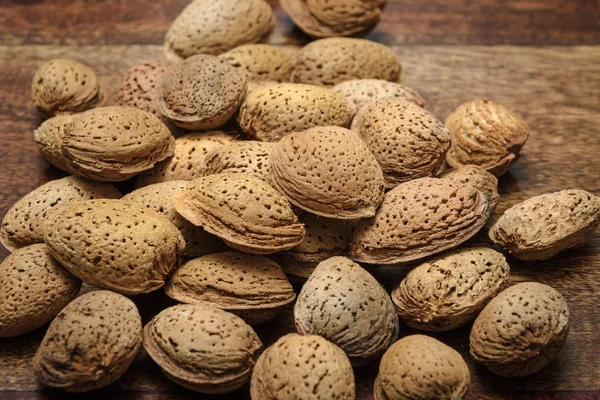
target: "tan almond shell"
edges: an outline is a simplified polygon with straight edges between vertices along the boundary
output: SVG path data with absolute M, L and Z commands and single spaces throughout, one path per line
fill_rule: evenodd
M 240 108 L 237 119 L 241 128 L 248 137 L 259 140 L 277 142 L 289 133 L 302 131 L 319 126 L 333 126 L 348 127 L 356 110 L 355 106 L 341 95 L 329 89 L 315 86 L 290 83 L 282 83 L 276 85 L 270 84 L 262 85 L 250 91 Z
M 534 282 L 523 282 L 509 288 L 490 301 L 476 319 L 470 334 L 470 355 L 497 375 L 508 377 L 520 377 L 533 374 L 541 370 L 556 358 L 566 341 L 569 329 L 569 311 L 567 303 L 558 291 L 546 285 Z
M 180 13 L 170 26 L 165 36 L 165 53 L 168 59 L 175 62 L 182 60 L 197 54 L 205 54 L 218 55 L 241 45 L 249 43 L 266 43 L 275 28 L 275 18 L 270 5 L 263 0 L 194 0 Z
M 74 115 L 66 114 L 68 115 L 58 115 L 48 119 L 41 124 L 38 128 L 34 130 L 34 139 L 39 153 L 49 162 L 56 167 L 68 173 L 73 173 L 71 168 L 65 160 L 60 150 L 62 145 L 66 125 L 72 122 Z
M 334 344 L 319 336 L 313 335 L 300 335 L 292 333 L 281 337 L 259 357 L 252 373 L 250 388 L 250 395 L 253 400 L 282 400 L 315 399 L 355 400 L 355 385 L 353 369 L 344 351 Z
M 333 86 L 347 80 L 360 79 L 379 79 L 394 82 L 400 82 L 402 68 L 400 62 L 395 54 L 390 48 L 379 43 L 363 39 L 349 38 L 336 38 L 317 39 L 301 49 L 297 55 L 292 77 L 292 82 L 324 86 Z
M 205 157 L 211 150 L 234 142 L 236 138 L 232 135 L 222 131 L 214 130 L 216 131 L 195 132 L 179 137 L 175 140 L 173 156 L 155 165 L 155 167 L 142 173 L 137 179 L 135 185 L 138 188 L 152 184 L 176 180 L 184 180 L 188 181 L 206 175 L 204 164 Z
M 403 338 L 391 346 L 382 358 L 374 387 L 374 400 L 381 400 L 444 399 L 462 399 L 468 390 L 470 383 L 470 371 L 462 356 L 455 350 L 441 342 L 431 337 L 423 335 L 411 335 Z
M 519 158 L 522 148 L 529 136 L 529 128 L 523 119 L 502 105 L 485 99 L 461 104 L 446 120 L 445 124 L 451 136 L 452 145 L 447 157 L 447 163 L 452 167 L 471 164 L 480 166 L 498 177 L 507 172 L 511 165 Z
M 172 155 L 174 144 L 174 139 L 169 130 L 160 120 L 149 113 L 132 107 L 111 106 L 93 109 L 77 115 L 70 124 L 66 126 L 61 149 L 61 153 L 70 168 L 79 175 L 95 181 L 116 182 L 127 180 L 145 170 L 151 169 L 155 164 Z
M 500 198 L 498 191 L 498 180 L 495 176 L 479 166 L 473 165 L 464 165 L 453 169 L 442 172 L 438 177 L 442 179 L 447 179 L 464 184 L 470 184 L 485 195 L 494 208 Z
M 222 173 L 196 179 L 190 182 L 188 187 L 174 194 L 172 202 L 178 213 L 197 226 L 203 226 L 205 230 L 224 239 L 228 245 L 238 250 L 253 254 L 269 254 L 293 247 L 301 242 L 305 233 L 304 225 L 300 224 L 290 205 L 283 195 L 262 180 L 247 174 L 231 173 Z
M 44 223 L 53 211 L 76 201 L 105 198 L 112 199 L 118 199 L 123 195 L 111 184 L 93 182 L 77 176 L 69 176 L 61 179 L 54 180 L 40 186 L 19 200 L 8 210 L 3 219 L 0 228 L 0 242 L 10 251 L 36 243 L 44 243 Z
M 264 81 L 289 82 L 295 60 L 293 54 L 287 50 L 279 47 L 265 44 L 246 44 L 237 47 L 227 52 L 220 55 L 219 58 L 226 60 L 233 66 L 238 69 L 245 72 L 249 81 Z
M 408 274 L 392 292 L 391 296 L 400 319 L 413 328 L 433 332 L 440 332 L 455 329 L 474 319 L 490 300 L 506 287 L 510 269 L 503 255 L 489 248 L 475 247 L 452 251 L 420 264 L 411 270 Z
M 222 173 L 245 173 L 261 179 L 266 182 L 270 183 L 269 171 L 268 167 L 270 154 L 275 145 L 273 142 L 249 141 L 241 141 L 225 145 L 214 149 L 205 156 L 203 169 L 206 175 Z
M 316 268 L 302 288 L 294 308 L 294 319 L 298 333 L 319 335 L 341 347 L 346 353 L 354 366 L 366 364 L 376 360 L 397 338 L 399 329 L 398 319 L 389 295 L 373 276 L 357 264 L 345 257 L 336 256 L 321 262 Z
M 373 216 L 384 195 L 384 180 L 382 170 L 373 155 L 357 134 L 345 128 L 333 127 L 316 127 L 303 132 L 292 133 L 284 138 L 276 145 L 271 153 L 269 164 L 271 183 L 295 205 L 314 214 L 337 219 L 357 219 Z
M 50 325 L 34 357 L 33 368 L 39 382 L 45 385 L 71 392 L 86 392 L 106 386 L 119 379 L 131 365 L 142 343 L 142 325 L 139 313 L 134 303 L 126 297 L 110 291 L 99 290 L 88 293 L 77 298 L 64 308 Z
M 376 79 L 354 79 L 345 81 L 335 85 L 331 89 L 341 94 L 356 105 L 359 110 L 368 104 L 378 100 L 391 99 L 404 99 L 412 102 L 424 108 L 424 100 L 417 92 L 410 88 L 399 83 Z
M 81 287 L 81 281 L 72 275 L 55 261 L 44 244 L 34 244 L 18 250 L 6 257 L 0 265 L 0 338 L 19 336 L 32 331 L 48 323 L 72 300 L 76 297 Z
M 88 200 L 65 205 L 51 214 L 47 222 L 44 239 L 53 257 L 72 273 L 88 284 L 126 294 L 135 294 L 151 292 L 163 286 L 168 275 L 179 266 L 185 243 L 180 231 L 167 219 L 156 212 L 132 201 L 118 200 Z
M 178 301 L 191 304 L 208 303 L 217 308 L 234 313 L 251 325 L 257 324 L 273 318 L 279 314 L 283 307 L 292 302 L 296 297 L 294 291 L 285 274 L 277 263 L 264 256 L 251 255 L 236 251 L 227 251 L 200 257 L 189 261 L 176 270 L 165 287 L 165 291 L 168 296 Z
M 198 227 L 190 223 L 177 212 L 171 203 L 171 199 L 174 193 L 188 186 L 189 181 L 168 181 L 147 186 L 137 189 L 126 195 L 121 199 L 135 202 L 157 212 L 165 217 L 179 229 L 186 243 L 184 252 L 183 254 L 188 257 L 198 257 L 226 250 L 228 248 L 221 239 L 205 231 L 202 227 Z
M 159 366 L 165 375 L 174 382 L 190 390 L 210 394 L 219 394 L 231 392 L 243 386 L 249 378 L 257 356 L 257 350 L 262 347 L 262 343 L 252 328 L 237 316 L 205 304 L 182 304 L 165 309 L 157 315 L 143 328 L 143 346 L 150 356 Z
M 395 264 L 418 260 L 457 246 L 474 236 L 485 224 L 490 215 L 492 208 L 485 195 L 473 187 L 442 179 L 432 178 L 421 178 L 403 183 L 387 193 L 375 216 L 358 223 L 351 246 L 350 255 L 355 261 L 376 264 Z
M 406 99 L 383 99 L 368 104 L 359 111 L 352 124 L 352 130 L 359 134 L 375 157 L 383 170 L 387 188 L 392 188 L 403 182 L 415 179 L 434 175 L 444 161 L 447 152 L 450 147 L 450 137 L 445 127 L 435 116 L 416 104 Z
M 587 191 L 576 189 L 568 189 L 561 191 L 532 197 L 506 210 L 489 232 L 490 239 L 514 256 L 522 260 L 531 261 L 548 259 L 565 250 L 583 245 L 600 224 L 600 198 Z
M 364 35 L 373 29 L 379 22 L 386 0 L 315 0 L 311 1 L 301 0 L 281 0 L 281 6 L 299 28 L 307 34 L 313 37 L 358 36 Z
M 86 65 L 70 59 L 53 59 L 41 65 L 36 72 L 32 81 L 32 99 L 36 108 L 45 115 L 51 117 L 55 115 L 78 113 L 104 104 L 105 96 L 95 73 L 91 68 Z
M 202 54 L 188 58 L 183 62 L 175 65 L 162 79 L 159 86 L 158 105 L 161 113 L 173 123 L 182 128 L 190 130 L 205 130 L 216 129 L 228 122 L 237 110 L 242 102 L 246 93 L 247 85 L 247 79 L 246 74 L 239 71 L 225 60 L 211 55 Z

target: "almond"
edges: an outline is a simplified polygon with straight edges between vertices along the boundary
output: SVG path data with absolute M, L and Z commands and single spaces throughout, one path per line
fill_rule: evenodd
M 204 159 L 204 167 L 202 168 L 206 174 L 231 173 L 244 173 L 259 178 L 266 182 L 270 182 L 268 166 L 270 153 L 274 147 L 276 143 L 255 141 L 241 141 L 219 147 L 209 152 Z
M 465 165 L 444 172 L 438 177 L 442 179 L 448 179 L 457 183 L 468 184 L 474 187 L 485 195 L 493 207 L 498 203 L 500 196 L 498 192 L 498 180 L 495 176 L 479 166 L 473 165 Z
M 65 160 L 61 152 L 61 148 L 65 132 L 65 127 L 73 121 L 74 115 L 58 115 L 44 121 L 34 132 L 34 139 L 38 150 L 43 157 L 54 166 L 68 173 L 73 173 L 71 168 Z
M 425 102 L 420 95 L 412 89 L 401 84 L 384 80 L 374 79 L 354 79 L 342 82 L 332 87 L 333 90 L 341 94 L 356 105 L 359 110 L 368 104 L 377 100 L 392 99 L 404 99 L 412 102 L 423 108 Z
M 227 52 L 220 55 L 219 58 L 226 60 L 233 66 L 246 73 L 249 81 L 266 81 L 289 82 L 294 62 L 294 56 L 288 51 L 279 47 L 263 44 L 247 44 L 235 48 Z

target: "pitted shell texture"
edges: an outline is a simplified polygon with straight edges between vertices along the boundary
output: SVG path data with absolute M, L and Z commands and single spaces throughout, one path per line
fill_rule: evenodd
M 34 130 L 34 139 L 38 150 L 43 157 L 54 166 L 68 173 L 72 173 L 71 169 L 65 160 L 61 152 L 61 148 L 65 132 L 65 127 L 73 121 L 74 115 L 58 115 L 48 119 L 41 124 L 38 128 Z
M 485 195 L 493 206 L 494 206 L 498 203 L 500 196 L 498 192 L 498 180 L 495 176 L 479 166 L 473 165 L 465 165 L 444 172 L 438 177 L 442 179 L 447 179 L 464 184 L 468 184 L 474 187 Z
M 424 101 L 420 95 L 412 89 L 399 83 L 376 79 L 355 79 L 342 82 L 332 87 L 331 89 L 341 94 L 355 104 L 359 110 L 368 104 L 374 101 L 386 99 L 405 99 L 411 101 L 421 107 L 424 107 Z
M 265 44 L 245 44 L 220 55 L 219 58 L 226 60 L 234 67 L 246 73 L 249 81 L 264 81 L 289 82 L 294 63 L 294 57 L 291 52 L 282 48 Z
M 266 182 L 270 182 L 268 166 L 270 153 L 276 144 L 271 142 L 249 141 L 241 141 L 219 147 L 209 152 L 205 157 L 203 169 L 206 175 L 222 173 L 245 173 L 261 179 Z

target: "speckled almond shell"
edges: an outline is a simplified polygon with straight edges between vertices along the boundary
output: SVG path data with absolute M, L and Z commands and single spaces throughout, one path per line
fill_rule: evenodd
M 273 318 L 280 312 L 282 308 L 293 301 L 296 297 L 293 289 L 284 273 L 278 264 L 267 257 L 247 254 L 236 251 L 228 251 L 208 255 L 188 261 L 173 274 L 165 287 L 165 291 L 168 296 L 180 302 L 194 304 L 207 302 L 215 307 L 231 312 L 239 316 L 251 325 L 260 323 Z
M 374 79 L 355 79 L 342 82 L 332 87 L 333 90 L 341 94 L 356 105 L 359 110 L 366 105 L 374 101 L 386 99 L 403 99 L 408 100 L 422 107 L 424 106 L 424 101 L 420 95 L 412 89 L 401 84 L 384 80 Z
M 523 282 L 509 288 L 493 298 L 476 319 L 470 334 L 470 353 L 473 358 L 493 372 L 501 376 L 512 377 L 520 377 L 533 374 L 541 370 L 556 358 L 566 341 L 569 329 L 569 311 L 566 301 L 555 289 L 543 284 L 532 282 Z
M 410 327 L 426 331 L 439 332 L 458 328 L 476 317 L 489 301 L 506 287 L 510 269 L 503 255 L 489 248 L 476 247 L 456 250 L 423 263 L 412 269 L 396 288 L 392 292 L 391 296 L 399 316 Z
M 135 185 L 137 188 L 156 183 L 177 180 L 191 180 L 206 175 L 204 164 L 204 158 L 210 151 L 217 148 L 234 142 L 236 138 L 232 135 L 221 131 L 207 131 L 190 133 L 177 138 L 175 142 L 173 156 L 156 165 L 153 169 L 143 172 L 137 179 Z
M 281 6 L 299 28 L 310 36 L 317 37 L 324 37 L 347 36 L 364 35 L 373 29 L 379 22 L 386 0 L 281 0 Z
M 61 153 L 70 168 L 79 175 L 95 181 L 117 182 L 126 180 L 151 167 L 173 154 L 174 140 L 168 128 L 157 118 L 147 112 L 130 107 L 112 106 L 90 110 L 76 116 L 71 123 L 65 127 L 65 133 L 61 149 Z
M 142 343 L 142 328 L 141 319 L 135 304 L 126 297 L 109 291 L 100 290 L 88 293 L 77 298 L 63 309 L 50 325 L 33 359 L 33 368 L 39 383 L 70 392 L 86 392 L 109 385 L 121 377 L 133 361 Z
M 279 142 L 272 151 L 269 162 L 270 175 L 273 185 L 295 205 L 314 214 L 337 219 L 357 219 L 373 216 L 384 196 L 384 181 L 381 169 L 375 158 L 360 138 L 353 131 L 336 127 L 319 127 L 288 135 Z
M 294 56 L 290 51 L 279 47 L 265 44 L 245 44 L 220 55 L 219 58 L 226 60 L 234 67 L 246 73 L 249 81 L 265 81 L 286 82 L 290 81 L 292 69 L 295 61 Z
M 438 177 L 442 179 L 448 179 L 457 183 L 468 184 L 480 191 L 488 198 L 493 207 L 497 204 L 500 198 L 498 191 L 498 180 L 495 176 L 479 166 L 471 165 L 465 165 L 449 170 L 445 171 Z
M 363 39 L 349 38 L 327 38 L 314 41 L 302 48 L 297 55 L 296 62 L 292 75 L 292 82 L 326 86 L 333 86 L 344 81 L 356 79 L 378 79 L 396 82 L 400 81 L 402 69 L 399 60 L 393 51 L 388 47 L 378 43 Z
M 180 214 L 195 225 L 202 226 L 209 232 L 222 238 L 230 247 L 253 254 L 268 254 L 291 248 L 300 243 L 305 235 L 304 227 L 298 220 L 284 196 L 262 180 L 247 174 L 231 173 L 222 173 L 192 180 L 188 187 L 174 194 L 172 201 L 175 208 Z
M 411 335 L 403 338 L 391 346 L 382 358 L 374 387 L 374 400 L 381 400 L 444 399 L 463 399 L 470 385 L 470 371 L 462 356 L 455 350 L 434 338 L 422 335 Z
M 178 229 L 167 219 L 154 211 L 132 201 L 118 200 L 89 200 L 74 203 L 64 206 L 52 213 L 47 221 L 44 239 L 53 257 L 72 273 L 88 284 L 126 294 L 146 293 L 160 288 L 171 271 L 179 266 L 181 256 L 185 243 Z
M 77 296 L 81 286 L 81 281 L 72 275 L 55 261 L 44 244 L 35 244 L 18 250 L 4 259 L 0 266 L 0 338 L 19 336 L 39 328 L 53 319 L 71 300 Z
M 73 173 L 69 166 L 62 155 L 61 150 L 66 125 L 72 122 L 74 115 L 58 115 L 44 121 L 38 128 L 34 130 L 34 139 L 39 153 L 49 162 L 56 167 L 68 173 Z
M 177 212 L 171 203 L 171 199 L 174 193 L 189 186 L 187 181 L 169 181 L 147 186 L 133 191 L 122 198 L 123 200 L 127 200 L 135 202 L 157 212 L 165 217 L 177 227 L 181 233 L 186 243 L 185 249 L 183 255 L 190 257 L 197 257 L 226 250 L 228 248 L 221 239 L 205 231 L 202 227 L 198 227 L 190 223 Z
M 151 320 L 143 329 L 143 342 L 144 348 L 169 379 L 186 388 L 200 393 L 215 394 L 227 393 L 242 387 L 249 378 L 257 356 L 256 352 L 263 345 L 252 328 L 237 316 L 205 304 L 201 305 L 182 304 L 165 309 Z
M 484 99 L 466 103 L 458 107 L 446 120 L 445 124 L 452 138 L 452 145 L 447 157 L 447 163 L 452 167 L 471 164 L 480 166 L 498 177 L 505 173 L 521 154 L 521 150 L 529 136 L 529 129 L 523 119 L 502 105 Z
M 32 84 L 32 99 L 35 106 L 40 112 L 47 116 L 53 116 L 59 114 L 69 114 L 84 111 L 102 105 L 105 99 L 104 93 L 94 71 L 86 65 L 70 59 L 53 59 L 40 66 L 33 77 Z
M 249 92 L 241 107 L 237 118 L 241 128 L 248 137 L 266 141 L 278 141 L 289 133 L 301 131 L 318 126 L 335 126 L 348 127 L 356 110 L 355 106 L 341 95 L 326 88 L 307 85 L 288 83 L 282 83 L 277 85 L 263 85 Z
M 504 213 L 490 230 L 489 235 L 494 242 L 517 258 L 528 261 L 549 259 L 562 251 L 583 245 L 600 224 L 600 197 L 583 190 L 570 189 L 533 197 L 508 209 Z
M 39 187 L 22 198 L 9 209 L 3 219 L 0 228 L 0 242 L 10 251 L 36 243 L 44 243 L 44 232 L 43 228 L 45 221 L 53 211 L 63 206 L 77 201 L 103 198 L 116 199 L 121 198 L 121 193 L 113 186 L 109 184 L 92 182 L 78 176 L 69 176 L 64 178 L 51 181 Z
M 269 4 L 263 0 L 194 0 L 180 13 L 168 29 L 165 39 L 165 55 L 172 61 L 178 61 L 197 54 L 207 54 L 218 55 L 246 43 L 262 43 L 267 42 L 275 27 L 275 17 Z
M 392 188 L 403 182 L 419 178 L 433 175 L 444 161 L 447 152 L 450 147 L 450 137 L 444 126 L 435 116 L 413 102 L 403 99 L 386 99 L 373 102 L 362 108 L 356 116 L 352 124 L 352 129 L 360 135 L 382 168 L 387 188 Z
M 208 153 L 204 160 L 204 165 L 203 169 L 206 175 L 222 173 L 243 173 L 248 174 L 263 180 L 268 183 L 270 182 L 268 166 L 270 153 L 276 144 L 271 142 L 249 141 L 240 141 L 217 148 Z
M 316 268 L 302 288 L 294 308 L 294 319 L 298 333 L 319 335 L 341 347 L 355 366 L 365 364 L 375 360 L 397 339 L 399 327 L 398 320 L 390 297 L 385 290 L 372 275 L 348 258 L 336 256 L 321 262 Z
M 395 264 L 418 260 L 457 246 L 472 237 L 485 225 L 492 209 L 484 194 L 469 185 L 464 185 L 446 180 L 434 178 L 421 178 L 401 184 L 386 194 L 383 202 L 374 217 L 360 222 L 357 226 L 350 250 L 351 257 L 358 262 L 378 264 Z
M 253 400 L 285 400 L 308 399 L 348 400 L 355 400 L 355 385 L 352 367 L 344 351 L 334 344 L 319 336 L 313 335 L 304 336 L 293 333 L 279 338 L 271 347 L 267 348 L 259 358 L 253 370 L 250 388 L 250 395 Z

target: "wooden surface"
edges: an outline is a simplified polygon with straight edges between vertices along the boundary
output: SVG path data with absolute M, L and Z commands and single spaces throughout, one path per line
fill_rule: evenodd
M 381 25 L 368 37 L 393 46 L 405 66 L 406 83 L 421 92 L 427 103 L 427 108 L 443 119 L 460 103 L 483 96 L 500 102 L 524 116 L 533 132 L 522 157 L 500 181 L 501 200 L 492 220 L 508 207 L 531 196 L 567 188 L 583 188 L 600 196 L 600 45 L 600 5 L 598 1 L 531 0 L 527 1 L 459 1 L 389 1 Z M 139 61 L 162 56 L 161 42 L 167 26 L 188 1 L 115 0 L 81 1 L 4 0 L 0 2 L 0 154 L 0 217 L 21 197 L 44 182 L 64 176 L 36 153 L 31 131 L 42 121 L 30 102 L 30 82 L 35 69 L 45 60 L 56 57 L 71 57 L 92 65 L 112 95 L 127 68 Z M 498 378 L 473 362 L 468 355 L 468 327 L 435 336 L 463 353 L 473 375 L 468 399 L 600 399 L 600 232 L 595 233 L 585 246 L 545 262 L 527 263 L 508 257 L 512 270 L 511 282 L 534 280 L 551 285 L 565 296 L 571 308 L 571 331 L 565 348 L 552 364 L 534 376 L 518 379 Z M 0 340 L 0 399 L 36 399 L 71 398 L 62 393 L 38 387 L 31 371 L 31 359 L 44 333 L 44 328 L 19 338 Z M 211 398 L 185 391 L 166 380 L 143 350 L 130 369 L 118 383 L 85 398 L 158 399 Z M 280 319 L 257 326 L 257 332 L 267 346 L 282 334 L 294 331 L 291 307 Z M 278 28 L 271 42 L 288 45 L 305 43 L 308 39 L 278 10 Z M 145 322 L 159 310 L 172 304 L 161 291 L 133 298 L 141 309 Z M 358 399 L 370 399 L 376 364 L 356 369 Z M 382 268 L 373 272 L 389 290 L 400 281 L 407 271 Z M 226 398 L 248 398 L 247 391 L 239 391 Z M 488 243 L 485 229 L 474 241 Z M 0 248 L 0 261 L 9 253 Z M 531 43 L 540 47 L 523 47 Z M 403 335 L 411 331 L 403 327 Z

